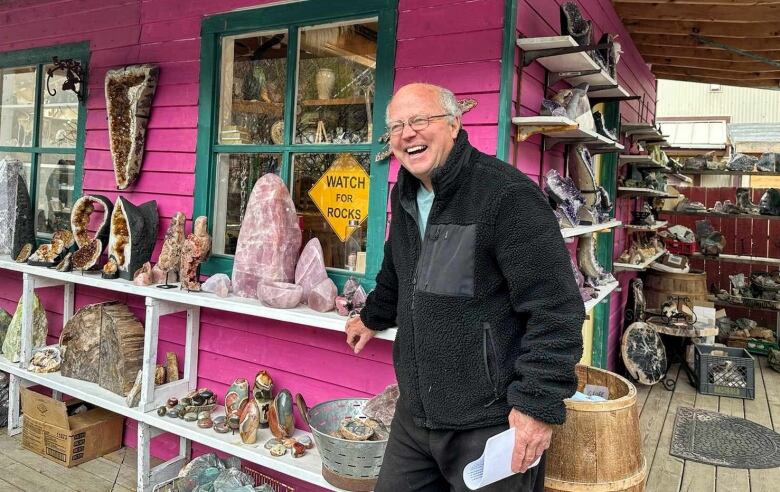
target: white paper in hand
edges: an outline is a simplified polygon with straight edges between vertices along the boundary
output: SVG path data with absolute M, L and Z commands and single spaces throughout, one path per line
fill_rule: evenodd
M 463 472 L 464 483 L 472 491 L 508 477 L 514 474 L 511 469 L 511 462 L 515 439 L 515 428 L 511 428 L 488 439 L 485 445 L 485 450 L 480 458 L 466 465 Z M 535 467 L 539 463 L 540 457 L 530 466 Z

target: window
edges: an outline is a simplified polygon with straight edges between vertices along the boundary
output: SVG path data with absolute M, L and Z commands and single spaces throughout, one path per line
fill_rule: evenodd
M 85 112 L 84 105 L 80 104 L 74 92 L 62 90 L 64 76 L 61 71 L 56 73 L 48 85 L 56 92 L 52 96 L 46 89 L 47 70 L 53 56 L 78 59 L 86 69 L 88 53 L 87 43 L 6 53 L 0 53 L 0 158 L 19 159 L 23 164 L 23 176 L 35 208 L 35 232 L 41 238 L 61 229 L 70 230 L 70 209 L 80 194 Z
M 255 182 L 267 172 L 279 175 L 290 191 L 303 233 L 303 243 L 314 237 L 319 238 L 330 274 L 339 284 L 351 275 L 363 277 L 369 288 L 380 266 L 385 235 L 388 162 L 374 163 L 374 156 L 383 146 L 377 139 L 384 131 L 384 111 L 392 89 L 395 19 L 394 0 L 356 2 L 342 0 L 331 2 L 303 2 L 221 15 L 206 19 L 203 26 L 200 113 L 200 126 L 194 215 L 208 215 L 213 238 L 212 255 L 203 273 L 230 272 L 245 209 Z M 326 173 L 332 173 L 342 165 L 361 175 L 369 188 L 367 215 L 355 213 L 349 222 L 332 208 L 315 201 L 309 192 Z

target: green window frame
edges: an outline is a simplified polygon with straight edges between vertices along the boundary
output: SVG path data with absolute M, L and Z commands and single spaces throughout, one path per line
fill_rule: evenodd
M 294 144 L 288 137 L 282 145 L 218 144 L 220 92 L 221 40 L 226 37 L 271 30 L 286 30 L 288 42 L 285 101 L 295 101 L 299 29 L 325 24 L 370 18 L 376 18 L 378 23 L 374 101 L 372 119 L 373 129 L 385 128 L 385 108 L 392 94 L 394 70 L 397 0 L 368 0 L 360 2 L 349 0 L 333 0 L 328 2 L 310 1 L 266 7 L 212 16 L 203 20 L 201 32 L 201 59 L 198 138 L 196 161 L 196 175 L 193 216 L 207 216 L 212 228 L 215 223 L 215 193 L 218 155 L 230 153 L 276 153 L 281 155 L 280 176 L 290 190 L 293 153 L 332 153 L 347 152 L 368 153 L 371 160 L 369 211 L 366 240 L 366 265 L 364 274 L 338 269 L 328 269 L 329 275 L 340 288 L 350 276 L 357 277 L 366 288 L 373 288 L 376 275 L 381 267 L 386 228 L 389 161 L 374 162 L 374 156 L 385 146 L 377 140 L 383 131 L 373 131 L 370 142 L 359 144 Z M 214 254 L 201 266 L 204 274 L 224 273 L 231 275 L 233 266 L 233 255 Z M 284 128 L 292 128 L 295 104 L 286 103 L 283 112 Z
M 31 154 L 31 166 L 28 187 L 33 207 L 37 209 L 37 195 L 43 190 L 38 190 L 38 175 L 42 158 L 45 154 L 62 154 L 73 155 L 75 166 L 72 198 L 74 202 L 82 195 L 84 149 L 86 120 L 86 87 L 83 90 L 85 101 L 78 104 L 78 110 L 75 148 L 65 147 L 49 147 L 41 145 L 40 134 L 41 117 L 43 105 L 43 92 L 46 86 L 46 76 L 45 67 L 52 63 L 52 57 L 56 56 L 62 59 L 72 58 L 80 61 L 84 71 L 84 83 L 86 85 L 90 53 L 88 42 L 81 42 L 0 53 L 0 70 L 13 68 L 36 67 L 36 73 L 32 135 L 32 142 L 30 146 L 20 146 L 0 145 L 0 159 L 9 153 Z M 37 233 L 38 241 L 45 240 L 50 235 Z M 60 92 L 62 87 L 51 87 Z

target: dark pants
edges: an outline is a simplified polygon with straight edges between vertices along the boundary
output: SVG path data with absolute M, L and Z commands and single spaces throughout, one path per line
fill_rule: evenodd
M 391 431 L 375 492 L 393 492 L 408 491 L 423 492 L 443 491 L 462 492 L 470 490 L 464 485 L 462 473 L 466 465 L 482 455 L 486 441 L 491 437 L 509 428 L 507 424 L 463 431 L 431 430 L 416 426 L 403 402 L 399 400 L 391 427 Z M 517 474 L 477 490 L 487 492 L 543 492 L 545 457 L 543 456 L 538 466 L 529 469 L 525 474 Z

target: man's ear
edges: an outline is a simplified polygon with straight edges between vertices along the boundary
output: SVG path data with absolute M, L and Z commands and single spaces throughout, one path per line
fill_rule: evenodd
M 457 136 L 459 131 L 462 126 L 462 123 L 460 115 L 459 117 L 455 117 L 450 125 L 451 129 L 451 135 L 454 140 Z

